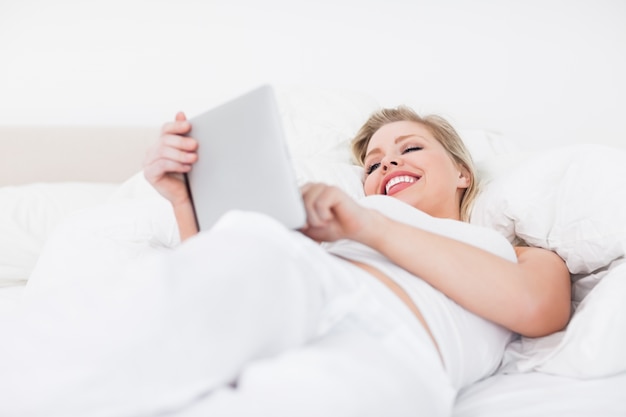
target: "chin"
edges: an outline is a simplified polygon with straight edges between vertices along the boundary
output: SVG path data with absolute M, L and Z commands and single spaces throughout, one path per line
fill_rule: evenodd
M 406 203 L 414 207 L 423 211 L 419 206 L 419 202 L 415 201 L 415 197 L 416 196 L 403 194 L 404 193 L 400 192 L 398 193 L 386 196 L 388 196 L 397 199 Z

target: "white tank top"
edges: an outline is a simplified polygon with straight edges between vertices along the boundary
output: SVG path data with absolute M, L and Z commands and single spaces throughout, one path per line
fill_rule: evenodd
M 327 251 L 333 254 L 373 266 L 393 280 L 407 292 L 424 317 L 440 349 L 447 371 L 456 387 L 460 388 L 476 381 L 495 371 L 500 362 L 505 347 L 511 339 L 513 333 L 464 309 L 424 281 L 391 262 L 383 255 L 367 246 L 347 239 L 323 244 Z M 450 219 L 435 218 L 395 198 L 381 195 L 376 195 L 363 198 L 358 202 L 366 207 L 374 209 L 395 220 L 481 248 L 511 261 L 517 260 L 513 247 L 505 238 L 494 230 Z

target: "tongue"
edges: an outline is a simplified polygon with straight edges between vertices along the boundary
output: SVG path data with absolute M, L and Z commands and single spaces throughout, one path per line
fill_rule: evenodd
M 391 195 L 399 192 L 409 187 L 415 183 L 402 182 L 393 186 L 388 190 L 387 195 Z

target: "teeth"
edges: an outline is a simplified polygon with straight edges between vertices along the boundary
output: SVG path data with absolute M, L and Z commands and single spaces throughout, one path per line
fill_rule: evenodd
M 388 193 L 391 188 L 396 185 L 400 183 L 412 183 L 416 182 L 416 178 L 410 176 L 404 175 L 400 176 L 398 176 L 391 179 L 386 185 L 386 193 Z

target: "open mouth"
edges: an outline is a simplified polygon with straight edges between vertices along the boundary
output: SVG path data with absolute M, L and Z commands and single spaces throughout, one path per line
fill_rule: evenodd
M 385 194 L 389 195 L 394 194 L 405 189 L 413 184 L 421 178 L 407 175 L 400 175 L 395 177 L 394 177 L 388 181 L 385 185 Z

